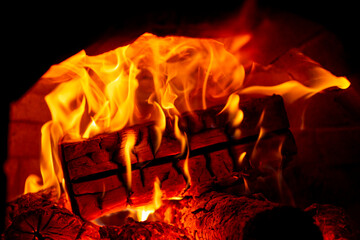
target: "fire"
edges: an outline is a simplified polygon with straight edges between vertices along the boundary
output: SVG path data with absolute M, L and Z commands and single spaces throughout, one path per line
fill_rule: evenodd
M 231 126 L 235 128 L 240 126 L 245 114 L 239 109 L 240 95 L 254 94 L 271 95 L 275 93 L 283 96 L 284 100 L 288 103 L 304 97 L 308 98 L 318 92 L 330 87 L 347 88 L 351 84 L 345 77 L 337 77 L 310 60 L 300 66 L 305 70 L 310 80 L 306 82 L 302 81 L 300 75 L 289 81 L 275 85 L 260 86 L 246 83 L 245 69 L 242 63 L 241 47 L 251 39 L 250 35 L 238 36 L 223 40 L 205 39 L 173 36 L 159 37 L 146 32 L 133 43 L 96 56 L 87 56 L 83 50 L 66 60 L 50 68 L 42 77 L 58 83 L 57 87 L 44 98 L 51 112 L 52 120 L 43 125 L 42 132 L 41 168 L 42 178 L 30 174 L 26 182 L 25 192 L 34 192 L 54 185 L 60 194 L 64 180 L 58 149 L 59 142 L 65 140 L 75 140 L 92 137 L 98 134 L 118 131 L 127 126 L 148 122 L 154 122 L 156 135 L 154 142 L 154 152 L 158 151 L 165 128 L 167 116 L 175 120 L 174 132 L 181 145 L 181 157 L 186 157 L 183 170 L 188 185 L 192 182 L 188 167 L 190 151 L 186 132 L 181 132 L 178 123 L 181 114 L 220 105 L 226 105 L 222 111 L 227 111 Z M 128 188 L 131 188 L 131 166 L 130 155 L 136 141 L 134 136 L 129 135 L 124 150 L 126 162 Z M 161 203 L 161 192 L 159 180 L 154 183 L 154 209 Z M 239 138 L 241 133 L 238 128 L 234 133 L 234 138 Z M 144 207 L 142 219 L 151 211 Z M 304 72 L 301 68 L 292 71 Z M 246 153 L 238 160 L 241 162 Z

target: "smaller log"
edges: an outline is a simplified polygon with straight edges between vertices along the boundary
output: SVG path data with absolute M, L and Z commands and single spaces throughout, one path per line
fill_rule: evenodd
M 191 197 L 185 198 L 180 201 L 168 201 L 156 212 L 157 217 L 168 223 L 176 225 L 186 230 L 188 236 L 194 239 L 205 239 L 209 240 L 222 239 L 246 240 L 267 239 L 293 239 L 300 240 L 305 239 L 318 240 L 322 240 L 322 235 L 318 227 L 314 224 L 314 220 L 310 215 L 298 208 L 283 206 L 269 201 L 263 198 L 259 195 L 245 196 L 241 196 L 213 191 L 206 191 L 197 197 Z
M 169 204 L 167 203 L 157 211 L 158 216 L 160 216 L 169 223 L 179 226 L 187 231 L 188 235 L 195 239 L 242 239 L 243 229 L 247 222 L 261 212 L 270 209 L 272 209 L 278 205 L 267 201 L 244 196 L 238 196 L 212 191 L 203 193 L 198 197 L 191 197 L 175 202 Z
M 29 193 L 24 195 L 12 202 L 8 203 L 6 221 L 7 222 L 6 229 L 3 235 L 4 239 L 54 239 L 73 240 L 82 239 L 100 239 L 99 230 L 97 226 L 89 222 L 85 222 L 79 217 L 75 215 L 67 209 L 55 203 L 59 200 L 54 200 L 55 192 L 52 188 L 33 193 Z
M 63 240 L 72 239 L 76 239 L 82 226 L 82 222 L 80 218 L 74 215 L 66 209 L 53 206 L 48 206 L 46 207 L 38 208 L 26 211 L 26 212 L 16 217 L 10 227 L 6 230 L 5 235 L 5 239 L 65 239 Z

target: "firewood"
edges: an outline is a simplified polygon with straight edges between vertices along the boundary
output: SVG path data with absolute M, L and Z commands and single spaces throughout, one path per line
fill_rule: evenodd
M 168 223 L 182 228 L 187 231 L 188 236 L 194 239 L 238 239 L 242 240 L 269 239 L 306 239 L 321 240 L 322 236 L 320 230 L 314 223 L 314 219 L 301 209 L 285 206 L 285 207 L 273 202 L 268 201 L 260 195 L 241 196 L 215 191 L 207 191 L 196 197 L 185 198 L 180 201 L 168 201 L 159 209 L 155 213 L 158 218 Z
M 4 239 L 62 239 L 66 240 L 75 239 L 100 239 L 99 231 L 97 226 L 91 223 L 82 221 L 82 219 L 75 215 L 67 209 L 60 205 L 56 204 L 57 200 L 54 199 L 54 189 L 49 188 L 36 193 L 30 193 L 23 195 L 14 201 L 9 203 L 7 208 L 6 225 L 6 229 L 3 235 Z
M 198 198 L 191 199 L 185 207 L 179 209 L 179 217 L 177 220 L 178 224 L 188 231 L 189 235 L 202 239 L 241 239 L 243 227 L 245 226 L 246 222 L 260 212 L 274 208 L 277 204 L 261 200 L 253 199 L 246 197 L 237 197 L 232 195 L 215 192 L 210 192 Z
M 195 239 L 242 239 L 243 230 L 247 222 L 258 214 L 266 210 L 275 208 L 279 205 L 256 197 L 237 196 L 230 194 L 214 191 L 205 192 L 197 197 L 189 197 L 185 198 L 180 201 L 165 201 L 162 207 L 156 211 L 157 217 L 165 222 L 179 226 L 187 231 L 188 235 Z
M 77 236 L 82 226 L 82 222 L 80 218 L 74 215 L 70 212 L 63 208 L 59 208 L 55 206 L 49 206 L 27 211 L 24 213 L 16 217 L 11 225 L 7 230 L 5 234 L 6 239 L 47 239 L 45 238 L 54 239 L 76 239 Z
M 240 102 L 240 107 L 244 113 L 244 118 L 240 126 L 241 135 L 240 139 L 234 139 L 232 135 L 233 129 L 227 122 L 227 113 L 217 115 L 223 108 L 218 106 L 202 111 L 196 111 L 192 114 L 184 113 L 179 121 L 179 128 L 187 133 L 189 145 L 189 152 L 188 167 L 192 180 L 190 185 L 189 179 L 184 170 L 185 154 L 181 154 L 181 147 L 173 132 L 173 121 L 169 118 L 159 149 L 155 153 L 152 144 L 154 140 L 153 123 L 142 124 L 128 127 L 116 133 L 98 135 L 90 139 L 61 143 L 62 163 L 73 211 L 85 219 L 91 220 L 110 212 L 116 211 L 129 205 L 134 207 L 150 203 L 152 199 L 155 177 L 159 178 L 164 198 L 169 198 L 196 192 L 197 185 L 215 178 L 221 178 L 244 169 L 238 163 L 239 156 L 246 150 L 250 156 L 258 138 L 261 127 L 269 136 L 267 141 L 271 142 L 276 134 L 290 140 L 282 147 L 289 150 L 282 155 L 292 155 L 297 151 L 291 134 L 288 129 L 289 125 L 281 97 L 275 96 L 256 99 L 250 99 Z M 132 174 L 132 183 L 130 188 L 128 187 L 124 157 L 124 146 L 128 135 L 133 133 L 136 142 L 133 150 L 130 155 Z
M 155 213 L 156 218 L 173 225 L 179 226 L 187 231 L 189 237 L 196 239 L 297 239 L 356 239 L 356 232 L 353 223 L 343 208 L 327 204 L 314 204 L 304 210 L 289 206 L 284 206 L 280 204 L 269 201 L 261 194 L 253 194 L 245 196 L 239 193 L 238 189 L 232 187 L 240 185 L 233 176 L 219 180 L 212 180 L 203 185 L 198 191 L 198 195 L 185 197 L 181 201 L 167 200 L 163 201 L 163 205 Z

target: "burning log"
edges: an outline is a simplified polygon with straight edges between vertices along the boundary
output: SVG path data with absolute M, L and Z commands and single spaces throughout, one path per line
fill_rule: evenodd
M 60 200 L 55 201 L 54 197 L 56 195 L 52 189 L 46 189 L 36 193 L 30 193 L 23 195 L 15 201 L 9 203 L 7 207 L 6 226 L 6 230 L 3 235 L 4 239 L 85 239 L 100 239 L 99 231 L 97 226 L 89 222 L 85 222 L 80 218 L 64 207 Z
M 243 229 L 247 221 L 248 221 L 259 213 L 268 209 L 275 208 L 276 204 L 266 201 L 249 198 L 244 196 L 240 197 L 232 195 L 215 192 L 211 192 L 198 198 L 192 199 L 187 205 L 179 210 L 180 218 L 176 220 L 184 228 L 188 230 L 189 234 L 195 238 L 204 239 L 242 239 Z
M 314 224 L 314 220 L 310 215 L 299 209 L 291 207 L 284 207 L 255 195 L 251 196 L 237 196 L 225 193 L 221 193 L 216 191 L 204 192 L 200 197 L 185 199 L 177 203 L 170 204 L 161 208 L 156 212 L 170 223 L 179 226 L 187 231 L 189 236 L 195 239 L 205 239 L 209 240 L 216 239 L 242 239 L 246 240 L 259 239 L 322 239 L 321 233 L 318 227 Z
M 296 148 L 292 136 L 288 129 L 289 125 L 281 97 L 275 96 L 264 98 L 252 99 L 240 103 L 240 108 L 244 113 L 244 118 L 239 128 L 241 132 L 240 139 L 233 139 L 234 129 L 227 124 L 227 114 L 222 114 L 215 118 L 221 107 L 215 107 L 202 111 L 198 111 L 193 114 L 184 114 L 179 121 L 180 129 L 188 134 L 189 150 L 188 168 L 189 174 L 185 173 L 185 155 L 181 151 L 181 144 L 176 138 L 171 126 L 175 124 L 169 120 L 158 151 L 154 152 L 154 125 L 150 123 L 126 128 L 116 133 L 104 134 L 90 139 L 77 142 L 65 142 L 61 143 L 63 166 L 73 210 L 83 218 L 89 220 L 97 218 L 106 213 L 125 209 L 127 205 L 139 206 L 151 203 L 153 194 L 153 184 L 156 177 L 160 180 L 164 198 L 169 198 L 184 195 L 190 186 L 189 175 L 191 176 L 191 187 L 187 194 L 196 192 L 196 188 L 201 182 L 215 178 L 220 178 L 239 172 L 241 167 L 238 162 L 240 154 L 246 151 L 250 153 L 256 144 L 259 137 L 260 129 L 266 130 L 268 141 L 264 136 L 264 142 L 271 142 L 279 138 L 286 143 L 279 154 L 286 156 L 294 155 Z M 130 184 L 124 154 L 127 140 L 131 135 L 135 136 L 135 143 L 133 149 L 129 154 L 129 160 L 131 164 Z M 275 149 L 279 148 L 278 144 Z

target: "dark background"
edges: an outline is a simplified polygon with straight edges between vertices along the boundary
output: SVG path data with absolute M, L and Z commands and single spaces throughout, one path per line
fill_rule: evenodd
M 2 37 L 5 41 L 4 50 L 10 53 L 7 63 L 15 78 L 6 82 L 11 88 L 11 99 L 19 97 L 26 90 L 53 64 L 63 60 L 94 42 L 109 31 L 140 34 L 150 29 L 153 24 L 162 25 L 171 24 L 175 25 L 208 22 L 214 22 L 228 18 L 238 13 L 244 1 L 221 0 L 223 1 L 191 1 L 147 2 L 136 1 L 112 3 L 89 3 L 82 5 L 63 4 L 18 6 L 9 7 L 9 12 L 3 21 L 5 33 Z M 360 61 L 358 55 L 360 48 L 358 32 L 360 20 L 358 11 L 354 1 L 347 0 L 339 1 L 324 1 L 298 0 L 288 1 L 274 0 L 270 1 L 257 0 L 258 9 L 290 12 L 323 25 L 329 30 L 337 35 L 344 45 L 351 66 L 355 71 Z
M 2 6 L 1 34 L 3 43 L 1 52 L 2 62 L 2 93 L 1 108 L 2 112 L 0 162 L 4 162 L 6 158 L 9 103 L 17 99 L 38 80 L 52 64 L 57 63 L 85 48 L 110 32 L 120 32 L 126 34 L 139 34 L 151 30 L 153 25 L 163 25 L 170 24 L 174 26 L 206 22 L 210 23 L 231 17 L 238 13 L 244 1 L 223 0 L 219 1 L 184 1 L 150 2 L 136 1 L 112 3 L 90 1 L 84 5 L 79 4 L 53 3 L 46 5 L 24 5 L 16 3 L 10 6 Z M 359 14 L 355 1 L 312 1 L 308 0 L 274 1 L 258 0 L 258 8 L 265 11 L 283 11 L 293 13 L 323 25 L 330 31 L 336 34 L 344 46 L 347 60 L 351 73 L 359 73 L 360 54 L 359 39 Z M 2 170 L 1 173 L 1 192 L 5 193 L 6 179 Z M 5 194 L 1 194 L 0 207 L 5 205 Z M 3 207 L 0 216 L 4 216 Z

